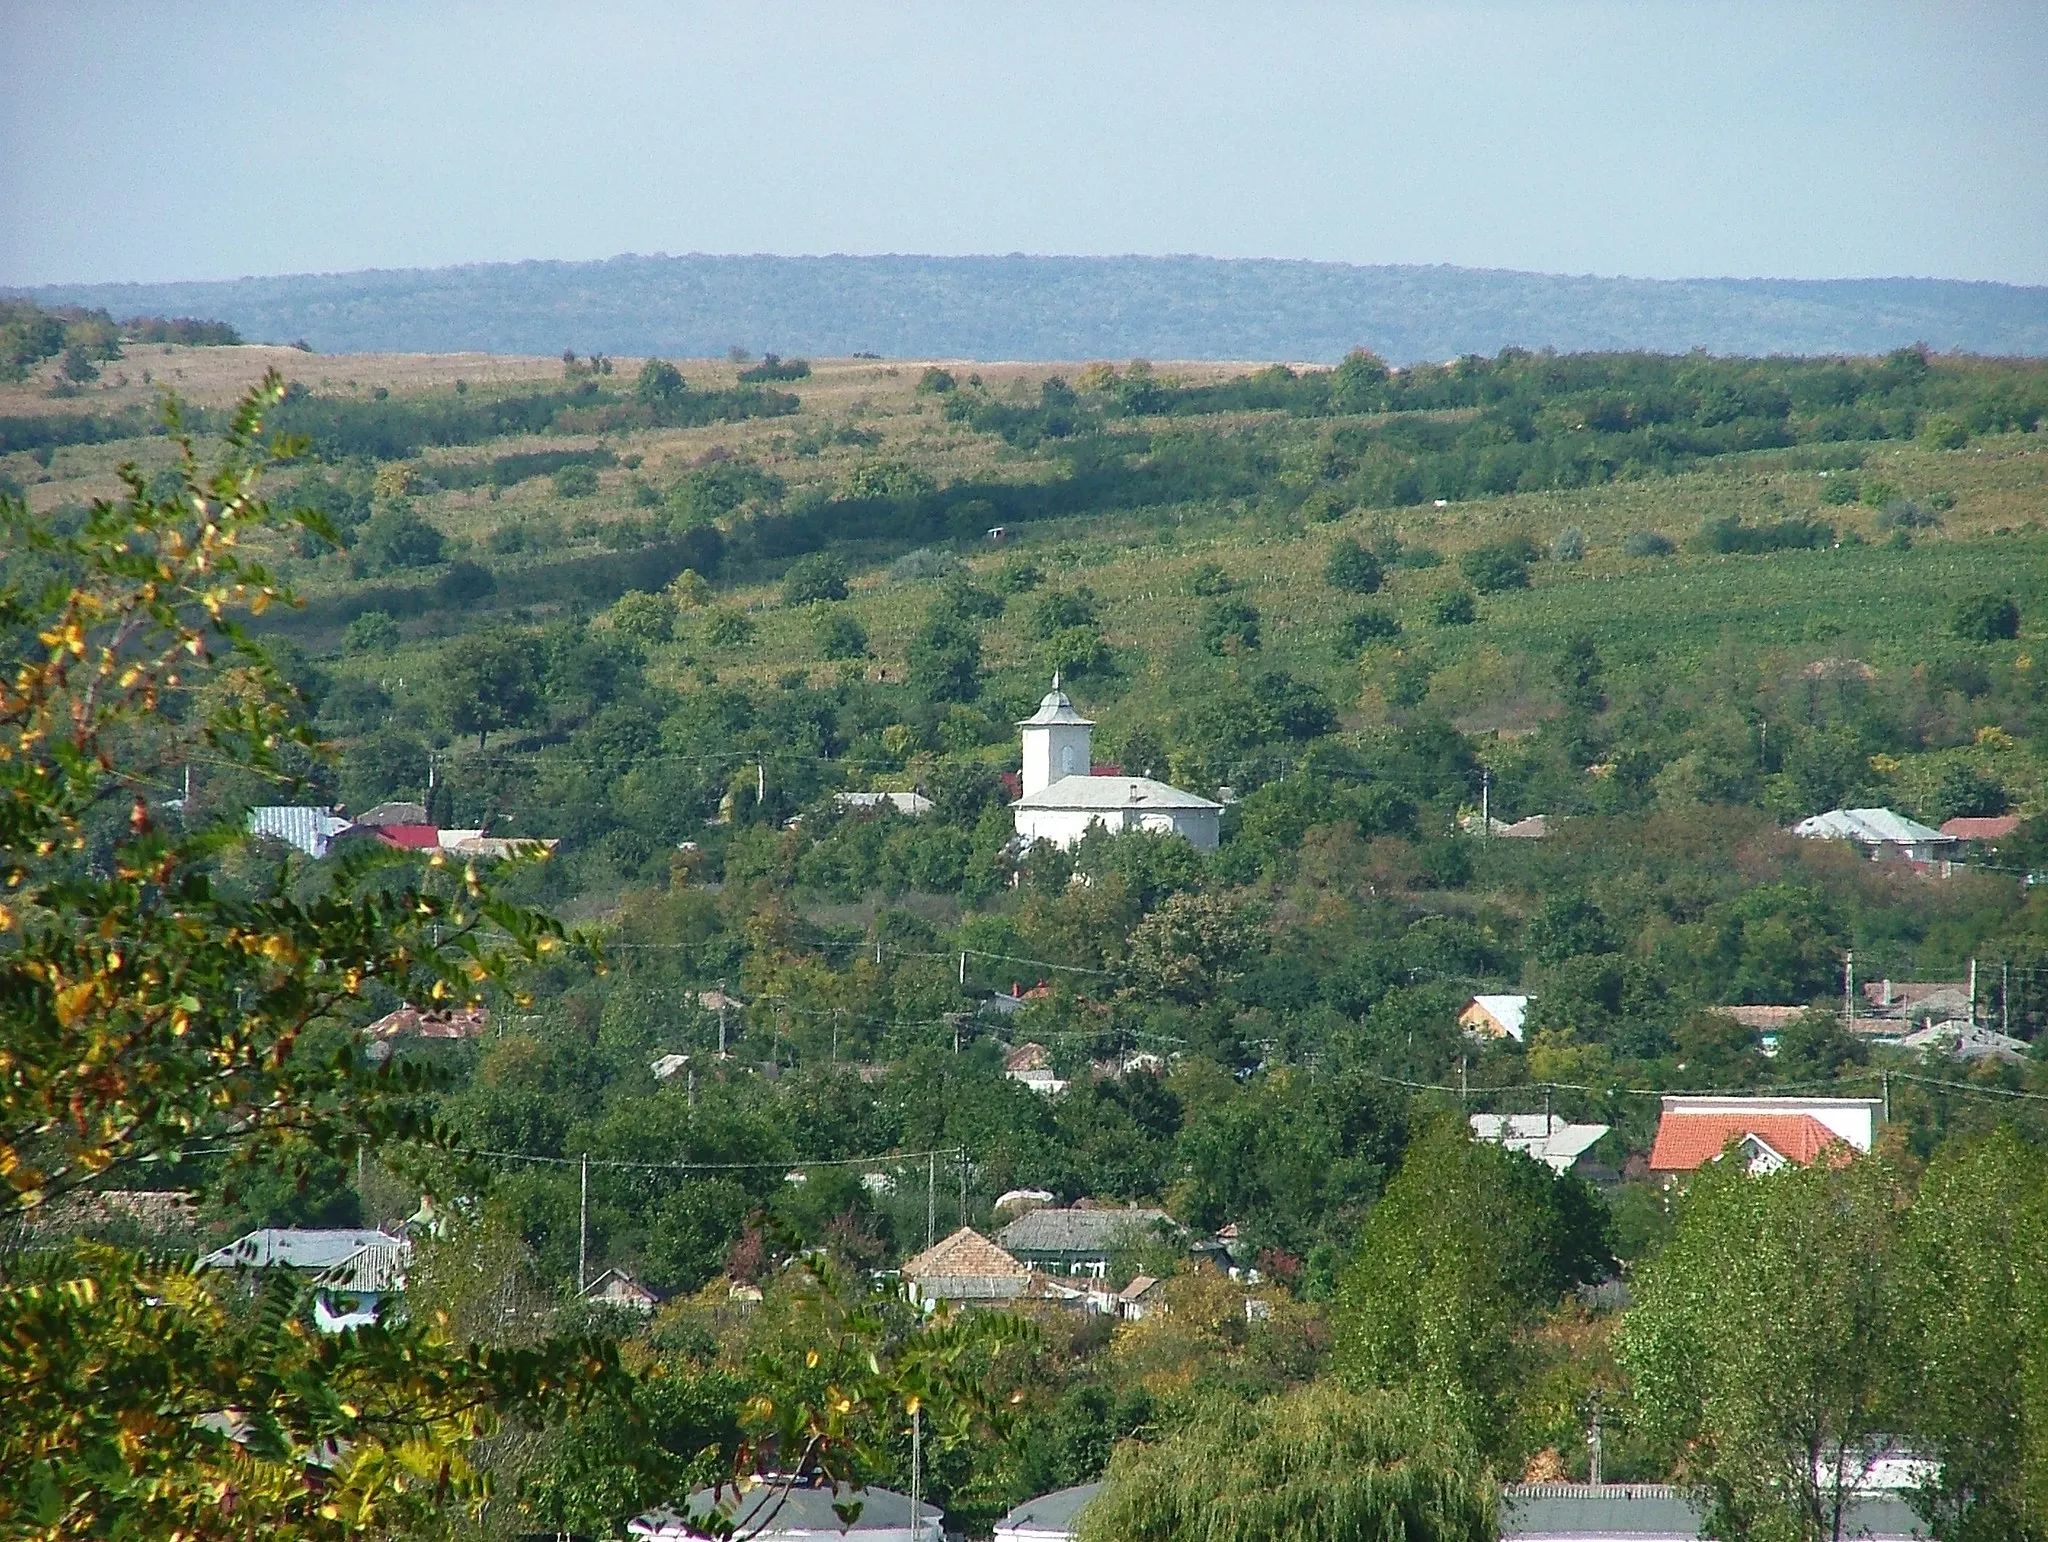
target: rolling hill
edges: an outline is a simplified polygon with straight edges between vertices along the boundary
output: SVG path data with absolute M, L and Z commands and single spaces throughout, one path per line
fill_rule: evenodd
M 1751 354 L 1876 353 L 1917 341 L 1937 349 L 2008 355 L 2048 354 L 2048 288 L 1908 278 L 1807 281 L 1756 279 L 1647 280 L 1426 266 L 1374 267 L 1260 258 L 1012 256 L 624 256 L 596 262 L 531 262 L 180 283 L 51 286 L 24 292 L 43 303 L 102 306 L 114 313 L 217 316 L 254 340 L 306 341 L 321 352 L 481 352 L 701 356 L 740 346 L 820 355 L 1042 360 L 1088 357 L 1332 361 L 1361 344 L 1400 364 L 1520 347 Z

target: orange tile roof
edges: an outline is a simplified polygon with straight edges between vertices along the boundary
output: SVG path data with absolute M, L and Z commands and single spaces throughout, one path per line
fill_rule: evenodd
M 1841 1137 L 1810 1114 L 1767 1114 L 1732 1112 L 1665 1112 L 1662 1116 L 1648 1164 L 1653 1171 L 1677 1172 L 1692 1171 L 1721 1155 L 1730 1141 L 1753 1135 L 1791 1162 L 1807 1166 L 1830 1145 L 1843 1144 Z

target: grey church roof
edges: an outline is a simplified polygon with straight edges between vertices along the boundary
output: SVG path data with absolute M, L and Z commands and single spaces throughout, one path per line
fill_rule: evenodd
M 1079 726 L 1093 726 L 1092 721 L 1081 716 L 1075 711 L 1070 700 L 1058 684 L 1056 677 L 1053 689 L 1042 699 L 1036 714 L 1018 723 L 1019 727 L 1054 724 L 1067 724 Z
M 1065 810 L 1099 812 L 1134 810 L 1221 810 L 1222 805 L 1147 777 L 1093 776 L 1078 773 L 1062 777 L 1043 788 L 1018 800 L 1014 807 L 1030 810 Z

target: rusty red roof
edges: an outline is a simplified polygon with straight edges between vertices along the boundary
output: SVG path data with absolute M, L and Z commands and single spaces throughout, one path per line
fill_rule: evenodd
M 1834 1131 L 1810 1114 L 1767 1114 L 1736 1112 L 1666 1112 L 1662 1115 L 1649 1161 L 1652 1171 L 1690 1172 L 1721 1155 L 1731 1140 L 1754 1136 L 1789 1161 L 1806 1166 L 1831 1145 L 1847 1145 Z
M 439 846 L 439 829 L 431 824 L 388 824 L 369 828 L 377 837 L 390 845 L 408 849 L 436 850 Z
M 1945 821 L 1940 827 L 1941 835 L 1964 840 L 1997 840 L 2012 836 L 2022 822 L 2019 815 L 2010 814 L 1996 817 L 1958 817 Z

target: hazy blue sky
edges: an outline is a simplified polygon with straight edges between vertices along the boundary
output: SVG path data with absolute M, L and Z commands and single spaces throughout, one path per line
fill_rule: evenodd
M 0 282 L 164 279 L 652 251 L 1194 253 L 1457 264 L 1633 275 L 1932 276 L 2048 281 L 2048 0 L 1608 0 L 1437 0 L 1413 4 L 1163 3 L 627 4 L 125 4 L 0 0 Z

